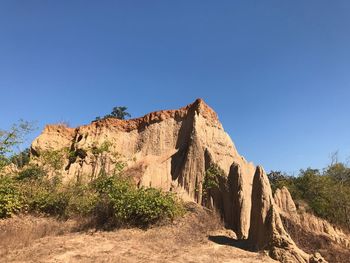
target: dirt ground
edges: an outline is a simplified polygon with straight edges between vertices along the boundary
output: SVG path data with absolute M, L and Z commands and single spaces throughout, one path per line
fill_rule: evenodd
M 148 262 L 156 263 L 165 262 L 191 262 L 195 263 L 204 262 L 212 263 L 217 262 L 240 262 L 244 263 L 265 262 L 277 262 L 261 253 L 255 253 L 244 250 L 244 246 L 237 241 L 233 232 L 223 229 L 219 221 L 207 216 L 203 211 L 193 211 L 183 218 L 172 223 L 161 226 L 157 226 L 147 230 L 131 228 L 110 231 L 82 230 L 77 231 L 78 222 L 70 221 L 60 222 L 53 219 L 24 216 L 0 221 L 0 262 L 65 262 L 82 262 L 87 263 L 108 262 L 125 263 Z

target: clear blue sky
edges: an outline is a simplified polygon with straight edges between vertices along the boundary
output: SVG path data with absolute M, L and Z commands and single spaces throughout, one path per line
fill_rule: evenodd
M 5 0 L 0 2 L 0 87 L 1 91 L 0 118 L 0 128 L 7 128 L 20 118 L 37 122 L 38 129 L 31 137 L 38 135 L 45 124 L 66 121 L 75 126 L 88 123 L 97 116 L 108 113 L 114 105 L 126 105 L 134 118 L 158 109 L 175 108 L 185 105 L 200 97 L 216 110 L 225 129 L 232 137 L 240 153 L 257 164 L 262 164 L 267 170 L 276 169 L 291 172 L 310 166 L 320 168 L 328 164 L 330 153 L 339 150 L 341 159 L 345 160 L 350 153 L 350 1 L 309 0 L 289 1 L 205 1 L 201 0 L 171 1 L 25 1 Z

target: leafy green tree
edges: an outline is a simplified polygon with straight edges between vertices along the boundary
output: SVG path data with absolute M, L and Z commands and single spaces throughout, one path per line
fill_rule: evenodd
M 273 193 L 279 188 L 282 188 L 283 186 L 287 187 L 294 199 L 301 199 L 301 192 L 298 188 L 296 183 L 297 177 L 289 175 L 280 171 L 272 171 L 266 175 L 268 176 L 270 182 Z
M 33 124 L 29 122 L 21 120 L 16 124 L 12 125 L 12 127 L 8 130 L 4 130 L 0 129 L 0 169 L 1 169 L 10 162 L 8 157 L 9 155 L 14 153 L 15 149 L 15 147 L 19 145 L 24 142 L 25 135 L 26 135 L 33 130 Z
M 331 165 L 326 168 L 325 173 L 326 174 L 331 177 L 338 182 L 342 184 L 350 184 L 350 168 L 346 167 L 347 166 L 342 163 L 338 163 L 338 162 Z
M 299 176 L 289 176 L 280 172 L 272 171 L 268 176 L 273 190 L 286 186 L 289 190 L 293 198 L 297 202 L 302 201 L 306 202 L 310 211 L 320 217 L 324 218 L 333 223 L 346 228 L 350 231 L 350 184 L 349 180 L 350 176 L 350 168 L 343 163 L 333 162 L 325 169 L 321 170 L 309 168 L 305 170 L 300 170 Z
M 268 176 L 271 185 L 272 191 L 275 192 L 277 188 L 281 188 L 290 184 L 290 179 L 288 175 L 280 171 L 272 171 L 266 175 Z
M 350 168 L 343 163 L 338 162 L 334 162 L 326 168 L 323 174 L 328 177 L 333 183 L 332 192 L 330 195 L 331 200 L 334 206 L 332 210 L 332 219 L 339 224 L 345 226 L 350 230 Z
M 113 108 L 111 113 L 106 115 L 105 116 L 101 118 L 102 117 L 96 117 L 95 121 L 96 120 L 99 120 L 109 118 L 113 118 L 120 119 L 124 120 L 127 117 L 131 117 L 130 113 L 127 112 L 127 107 L 123 106 L 117 106 Z
M 27 180 L 35 179 L 33 180 L 43 178 L 46 174 L 46 173 L 42 167 L 31 165 L 30 165 L 26 167 L 19 172 L 16 178 L 18 180 L 24 180 L 29 179 Z
M 122 106 L 118 107 L 114 107 L 110 115 L 113 117 L 117 118 L 118 119 L 125 119 L 127 117 L 131 117 L 131 116 L 127 111 L 126 112 L 127 108 L 128 107 Z
M 22 168 L 27 164 L 29 163 L 30 157 L 30 150 L 31 149 L 27 148 L 26 149 L 10 157 L 10 161 L 17 166 L 17 167 Z
M 0 172 L 6 165 L 10 164 L 10 162 L 8 158 L 4 155 L 0 155 Z
M 203 205 L 207 206 L 209 208 L 213 208 L 213 197 L 215 192 L 219 190 L 220 186 L 220 181 L 222 181 L 225 177 L 225 172 L 221 169 L 219 165 L 212 163 L 205 172 L 203 180 L 202 189 Z

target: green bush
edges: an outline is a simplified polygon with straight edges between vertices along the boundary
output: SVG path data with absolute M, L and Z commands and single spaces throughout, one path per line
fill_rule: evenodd
M 156 222 L 167 218 L 172 219 L 183 212 L 182 207 L 180 203 L 175 196 L 169 193 L 165 193 L 160 190 L 153 188 L 136 188 L 129 180 L 116 176 L 111 177 L 100 178 L 94 183 L 95 188 L 100 195 L 100 208 L 99 212 L 101 213 L 101 206 L 103 209 L 104 213 L 113 217 L 118 224 L 122 224 L 143 226 L 147 226 Z M 113 213 L 111 216 L 111 207 Z
M 17 178 L 18 180 L 31 179 L 38 179 L 44 177 L 46 174 L 44 170 L 40 167 L 36 166 L 28 166 L 18 173 Z
M 22 168 L 29 163 L 30 157 L 30 150 L 29 148 L 25 149 L 25 150 L 11 156 L 10 161 L 14 164 L 19 168 Z
M 91 188 L 87 185 L 78 184 L 72 185 L 67 187 L 66 194 L 69 198 L 64 214 L 68 217 L 81 216 L 88 216 L 92 214 L 99 200 L 96 192 L 91 190 Z
M 96 202 L 97 195 L 92 191 L 88 185 L 74 184 L 69 184 L 63 185 L 58 175 L 51 178 L 41 177 L 31 180 L 20 180 L 19 183 L 25 209 L 29 212 L 34 213 L 38 213 L 65 218 L 77 216 L 85 216 L 91 213 Z
M 145 227 L 149 225 L 165 219 L 173 219 L 177 216 L 183 213 L 182 205 L 173 194 L 162 192 L 161 190 L 153 188 L 138 188 L 129 180 L 118 175 L 109 177 L 105 175 L 101 176 L 92 182 L 87 184 L 82 184 L 72 183 L 64 185 L 54 177 L 50 179 L 44 176 L 36 176 L 35 169 L 33 167 L 23 172 L 16 180 L 8 177 L 0 179 L 0 217 L 12 216 L 11 214 L 22 211 L 27 211 L 31 213 L 38 213 L 65 218 L 80 216 L 95 218 L 98 224 L 104 224 L 110 222 L 120 226 L 125 225 L 131 225 Z M 32 180 L 23 180 L 28 178 Z
M 219 189 L 219 187 L 220 179 L 225 178 L 225 174 L 223 170 L 216 164 L 212 164 L 205 172 L 202 189 L 202 192 L 204 204 L 208 204 L 210 196 L 212 195 L 212 193 L 215 189 Z
M 52 192 L 48 190 L 44 189 L 34 195 L 32 200 L 29 200 L 28 206 L 29 206 L 30 211 L 44 213 L 50 215 L 62 216 L 65 215 L 65 211 L 68 205 L 69 199 L 69 197 L 63 192 Z
M 212 189 L 219 187 L 219 181 L 220 177 L 224 177 L 225 175 L 224 171 L 216 164 L 212 164 L 206 171 L 205 173 L 203 185 L 203 191 L 204 191 Z
M 112 143 L 108 141 L 104 141 L 100 146 L 93 146 L 91 150 L 94 155 L 98 155 L 104 153 L 104 152 L 108 152 L 110 148 L 112 145 Z
M 54 170 L 56 171 L 61 169 L 63 167 L 64 163 L 64 159 L 65 155 L 69 154 L 69 149 L 65 148 L 64 149 L 56 150 L 47 150 L 42 152 L 41 155 L 41 159 L 44 164 L 50 167 Z
M 169 193 L 164 193 L 158 189 L 152 188 L 141 188 L 136 191 L 135 195 L 131 201 L 128 207 L 130 207 L 129 213 L 130 217 L 127 221 L 133 222 L 138 225 L 145 226 L 168 218 L 172 219 L 176 216 L 182 213 L 181 209 L 176 201 L 175 197 Z M 118 210 L 116 206 L 114 208 Z
M 68 205 L 68 202 L 70 197 L 64 189 L 61 189 L 59 185 L 54 179 L 50 180 L 46 178 L 42 179 L 35 182 L 32 181 L 23 183 L 22 186 L 23 191 L 26 205 L 29 212 L 42 213 L 50 215 L 61 216 L 65 215 L 65 211 Z
M 5 156 L 0 154 L 0 171 L 6 166 L 9 164 L 10 164 L 10 160 Z
M 130 180 L 121 176 L 121 171 L 124 166 L 118 163 L 118 168 L 116 174 L 112 176 L 107 176 L 106 173 L 100 173 L 99 177 L 93 181 L 85 184 L 73 182 L 62 184 L 60 176 L 47 177 L 46 172 L 39 167 L 30 166 L 21 171 L 16 177 L 2 177 L 0 181 L 0 217 L 6 217 L 18 212 L 24 212 L 37 213 L 64 218 L 79 217 L 83 216 L 94 219 L 100 224 L 112 222 L 117 225 L 132 225 L 145 227 L 149 225 L 165 219 L 172 219 L 183 212 L 182 205 L 173 194 L 165 193 L 158 189 L 152 188 L 137 188 L 135 184 Z
M 5 177 L 0 177 L 0 218 L 8 217 L 17 212 L 21 210 L 23 205 L 20 192 L 16 183 L 11 177 L 3 176 Z

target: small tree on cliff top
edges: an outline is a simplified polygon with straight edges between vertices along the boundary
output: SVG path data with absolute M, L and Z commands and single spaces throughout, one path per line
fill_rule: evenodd
M 106 115 L 105 116 L 101 118 L 102 117 L 96 117 L 95 121 L 96 120 L 99 120 L 109 118 L 115 118 L 124 120 L 127 117 L 131 117 L 131 115 L 126 111 L 127 109 L 127 107 L 123 106 L 117 106 L 113 108 L 111 113 Z

